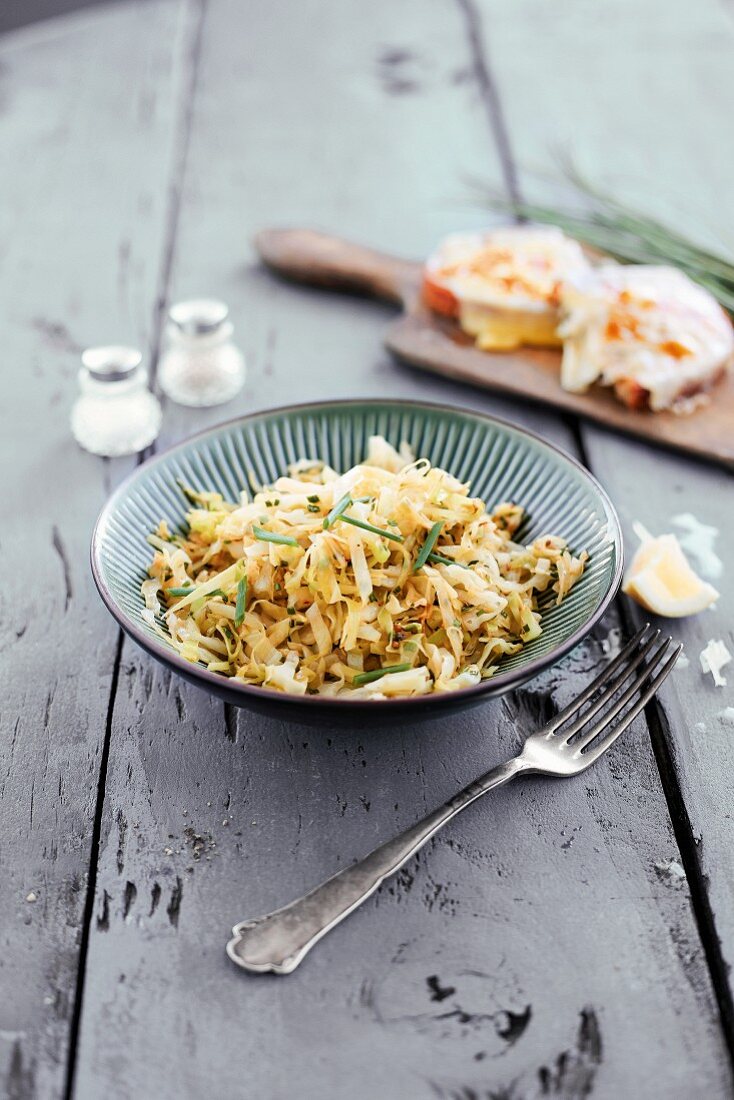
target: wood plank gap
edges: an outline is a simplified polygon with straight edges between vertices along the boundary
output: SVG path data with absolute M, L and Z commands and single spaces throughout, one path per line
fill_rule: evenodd
M 658 700 L 654 698 L 643 711 L 661 784 L 674 834 L 686 875 L 694 920 L 697 928 L 717 1004 L 724 1040 L 731 1064 L 734 1070 L 734 1001 L 730 984 L 729 967 L 723 956 L 714 914 L 708 893 L 707 880 L 699 861 L 696 841 L 679 782 L 671 748 L 672 743 L 667 715 Z M 581 461 L 590 472 L 594 473 L 589 455 L 581 422 L 575 417 L 565 417 Z M 632 637 L 637 627 L 623 599 L 619 596 L 613 603 L 627 637 Z
M 495 142 L 500 160 L 505 187 L 509 197 L 516 204 L 520 202 L 521 198 L 515 161 L 499 93 L 490 68 L 483 41 L 481 15 L 474 0 L 456 0 L 464 19 L 473 72 L 479 93 Z
M 192 13 L 186 64 L 188 77 L 183 86 L 171 173 L 170 194 L 149 352 L 149 376 L 154 384 L 162 340 L 181 204 L 181 196 L 192 127 L 194 97 L 196 92 L 204 24 L 208 0 L 190 0 Z M 77 974 L 71 1022 L 64 1100 L 72 1100 L 77 1062 L 77 1055 L 83 1008 L 87 958 L 96 896 L 97 874 L 113 720 L 125 635 L 121 630 L 118 635 L 110 689 L 95 805 Z M 154 443 L 138 455 L 136 464 L 140 465 L 156 449 Z
M 63 1095 L 66 1100 L 72 1100 L 77 1049 L 82 1015 L 87 952 L 89 948 L 90 932 L 94 911 L 96 892 L 98 857 L 101 833 L 114 708 L 118 686 L 124 640 L 123 632 L 119 631 L 114 659 L 98 779 L 91 839 L 90 858 L 81 932 L 74 1000 L 70 1026 L 67 1071 Z
M 671 751 L 670 729 L 664 709 L 654 700 L 645 711 L 653 749 L 688 884 L 694 918 L 698 928 L 718 1007 L 726 1046 L 734 1070 L 734 1001 L 729 981 L 730 969 L 722 954 L 721 942 L 709 896 L 706 876 L 702 870 L 698 856 L 698 847 L 679 783 Z
M 670 728 L 665 711 L 655 697 L 645 709 L 644 713 L 651 744 L 676 841 L 686 875 L 693 914 L 710 974 L 719 1013 L 724 1039 L 731 1063 L 734 1070 L 734 1002 L 729 981 L 729 967 L 724 959 L 704 875 L 698 857 L 695 837 L 677 776 L 671 750 Z M 569 417 L 567 421 L 581 461 L 593 473 L 581 425 L 577 419 Z M 627 636 L 631 637 L 637 627 L 622 598 L 618 597 L 613 603 Z
M 722 954 L 721 943 L 708 893 L 707 879 L 702 870 L 698 856 L 696 842 L 678 778 L 671 750 L 670 728 L 663 706 L 654 698 L 643 711 L 661 784 L 674 834 L 687 880 L 692 911 L 709 972 L 716 1001 L 725 1044 L 731 1064 L 734 1070 L 734 1000 L 729 979 L 729 967 Z M 574 417 L 565 418 L 572 433 L 579 457 L 586 468 L 594 474 L 580 421 Z M 636 626 L 622 598 L 618 597 L 613 603 L 628 638 L 635 632 Z
M 194 101 L 197 89 L 204 25 L 209 0 L 189 0 L 193 12 L 187 60 L 188 80 L 183 88 L 177 138 L 174 144 L 175 151 L 172 168 L 169 205 L 162 260 L 155 306 L 155 314 L 149 351 L 149 374 L 151 385 L 155 384 L 167 309 L 177 232 L 180 219 L 182 190 L 189 150 L 193 119 Z M 140 462 L 155 451 L 155 442 L 140 457 Z
M 693 915 L 714 991 L 725 1045 L 734 1069 L 734 1001 L 729 980 L 729 968 L 723 956 L 714 914 L 708 894 L 706 879 L 698 857 L 696 841 L 677 775 L 671 749 L 670 730 L 664 710 L 657 699 L 653 699 L 644 712 L 652 749 L 675 838 L 686 874 Z M 501 162 L 506 193 L 513 202 L 518 202 L 521 197 L 516 164 L 496 83 L 492 75 L 483 43 L 480 15 L 474 0 L 456 0 L 465 20 L 475 76 Z M 593 474 L 592 467 L 582 425 L 578 418 L 567 416 L 562 418 L 572 434 L 577 455 L 585 467 Z M 617 597 L 613 606 L 628 637 L 634 633 L 635 625 L 622 599 Z
M 734 1070 L 734 1003 L 730 983 L 730 969 L 723 955 L 715 917 L 708 893 L 707 878 L 702 869 L 698 853 L 698 846 L 680 785 L 671 747 L 672 741 L 669 723 L 664 709 L 657 698 L 653 698 L 644 711 L 653 751 L 674 834 L 687 880 L 692 910 L 701 941 L 717 1004 L 725 1043 L 731 1064 Z M 637 626 L 621 601 L 617 600 L 620 617 L 626 633 L 631 636 Z
M 225 732 L 227 737 L 233 744 L 237 744 L 238 729 L 237 708 L 228 703 L 224 703 L 224 710 Z
M 562 416 L 562 419 L 572 436 L 578 459 L 580 460 L 586 469 L 593 473 L 590 460 L 586 446 L 579 419 L 571 415 Z

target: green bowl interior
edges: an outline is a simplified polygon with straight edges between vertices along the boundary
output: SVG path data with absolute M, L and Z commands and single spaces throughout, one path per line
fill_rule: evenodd
M 322 459 L 341 472 L 365 458 L 368 437 L 379 433 L 397 447 L 405 439 L 416 453 L 471 484 L 472 494 L 483 498 L 489 508 L 508 498 L 524 506 L 528 516 L 517 538 L 522 542 L 550 532 L 564 537 L 574 552 L 586 549 L 591 557 L 583 576 L 560 607 L 546 599 L 541 636 L 501 663 L 500 673 L 510 672 L 551 654 L 586 625 L 617 583 L 622 563 L 618 520 L 606 495 L 584 469 L 555 448 L 509 424 L 460 410 L 402 402 L 359 401 L 295 407 L 251 416 L 210 430 L 145 463 L 116 493 L 103 511 L 95 534 L 93 553 L 98 576 L 117 610 L 134 630 L 146 636 L 153 649 L 174 652 L 142 618 L 140 589 L 152 552 L 145 537 L 165 518 L 173 530 L 182 523 L 187 506 L 176 480 L 202 490 L 214 490 L 233 500 L 252 478 L 266 484 L 285 472 L 288 464 L 302 458 Z

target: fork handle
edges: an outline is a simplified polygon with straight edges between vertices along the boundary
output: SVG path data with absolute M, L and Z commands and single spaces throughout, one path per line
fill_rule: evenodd
M 294 970 L 317 941 L 374 893 L 383 881 L 404 866 L 438 830 L 466 807 L 488 791 L 505 783 L 528 766 L 518 758 L 514 758 L 490 771 L 470 784 L 447 802 L 397 837 L 381 845 L 362 860 L 339 872 L 301 898 L 267 915 L 238 923 L 233 929 L 233 938 L 227 943 L 227 953 L 236 964 L 249 971 L 287 974 Z

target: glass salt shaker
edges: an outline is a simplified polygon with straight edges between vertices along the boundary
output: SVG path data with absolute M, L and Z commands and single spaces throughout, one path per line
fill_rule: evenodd
M 228 307 L 219 301 L 202 299 L 180 302 L 170 308 L 167 328 L 168 346 L 158 366 L 158 380 L 161 388 L 166 395 L 179 404 L 196 407 L 211 406 L 226 402 L 237 394 L 244 384 L 246 368 L 243 355 L 232 342 L 233 325 L 228 319 Z
M 148 389 L 147 372 L 142 363 L 142 355 L 137 349 L 120 346 L 105 346 L 86 349 L 82 355 L 82 366 L 78 375 L 81 393 L 72 409 L 71 424 L 74 437 L 83 448 L 94 454 L 110 457 L 132 454 L 143 450 L 157 437 L 161 422 L 161 408 L 157 399 Z

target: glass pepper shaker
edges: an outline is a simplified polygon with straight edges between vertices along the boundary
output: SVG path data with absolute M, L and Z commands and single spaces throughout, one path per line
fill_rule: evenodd
M 98 455 L 110 457 L 132 454 L 143 450 L 157 437 L 161 422 L 161 408 L 157 399 L 150 391 L 147 384 L 147 372 L 142 363 L 142 355 L 137 349 L 120 346 L 105 346 L 86 349 L 82 355 L 82 366 L 78 375 L 81 393 L 73 407 L 71 417 L 72 433 L 79 444 L 86 450 Z
M 210 406 L 226 402 L 237 394 L 244 384 L 246 369 L 243 355 L 232 342 L 233 325 L 228 319 L 228 308 L 223 302 L 202 299 L 180 302 L 171 307 L 166 331 L 168 346 L 158 365 L 158 381 L 163 392 L 174 401 L 180 404 L 197 407 Z

